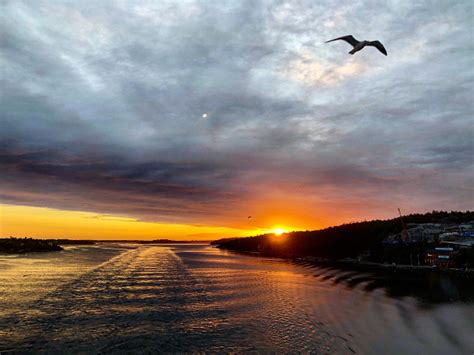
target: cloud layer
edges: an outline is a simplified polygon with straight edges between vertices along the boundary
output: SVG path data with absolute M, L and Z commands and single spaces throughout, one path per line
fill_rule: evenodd
M 474 45 L 472 31 L 473 2 L 401 2 L 393 0 L 382 4 L 329 1 L 302 1 L 285 3 L 280 1 L 95 2 L 5 1 L 0 4 L 0 65 L 2 69 L 0 104 L 0 200 L 4 203 L 119 214 L 151 221 L 238 226 L 251 213 L 262 227 L 270 213 L 291 215 L 291 223 L 307 225 L 331 216 L 336 221 L 393 215 L 397 205 L 408 211 L 473 208 L 473 150 Z M 386 58 L 371 47 L 350 57 L 350 47 L 342 42 L 323 44 L 325 40 L 351 33 L 358 39 L 380 39 L 390 53 Z

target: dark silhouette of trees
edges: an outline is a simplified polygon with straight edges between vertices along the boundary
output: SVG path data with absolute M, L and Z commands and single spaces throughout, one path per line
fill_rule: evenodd
M 399 217 L 387 220 L 375 220 L 345 224 L 320 230 L 291 232 L 280 236 L 268 234 L 245 238 L 229 238 L 216 241 L 212 243 L 220 248 L 246 252 L 258 252 L 262 255 L 289 257 L 300 257 L 309 256 L 333 259 L 356 257 L 362 253 L 368 251 L 372 261 L 383 262 L 392 262 L 408 264 L 415 264 L 419 261 L 414 259 L 427 248 L 424 242 L 385 248 L 381 241 L 390 235 L 400 233 L 402 229 Z M 450 223 L 457 224 L 474 220 L 474 211 L 458 212 L 433 211 L 425 214 L 413 214 L 404 216 L 405 223 Z

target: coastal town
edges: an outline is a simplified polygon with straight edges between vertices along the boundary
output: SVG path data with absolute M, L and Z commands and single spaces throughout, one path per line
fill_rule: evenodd
M 425 265 L 436 266 L 442 268 L 454 268 L 466 266 L 462 263 L 466 260 L 465 255 L 473 252 L 474 246 L 474 221 L 470 221 L 459 224 L 453 223 L 408 223 L 404 229 L 399 233 L 393 234 L 384 239 L 382 243 L 387 249 L 399 247 L 409 249 L 418 246 L 423 248 L 423 257 L 421 261 L 418 253 L 415 261 L 412 254 L 410 265 Z

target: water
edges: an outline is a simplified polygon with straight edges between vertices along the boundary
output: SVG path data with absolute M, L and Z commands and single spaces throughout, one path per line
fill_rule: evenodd
M 95 352 L 150 351 L 226 351 L 239 352 L 268 350 L 280 352 L 301 351 L 322 353 L 407 354 L 472 354 L 474 350 L 474 299 L 459 292 L 453 294 L 448 292 L 445 300 L 410 291 L 398 292 L 369 275 L 278 260 L 233 254 L 203 245 L 104 245 L 68 247 L 63 252 L 14 256 L 0 256 L 0 351 Z

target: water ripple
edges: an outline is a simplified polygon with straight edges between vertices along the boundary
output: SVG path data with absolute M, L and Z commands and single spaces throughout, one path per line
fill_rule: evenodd
M 216 352 L 292 352 L 296 349 L 303 352 L 328 353 L 377 353 L 392 348 L 394 353 L 401 349 L 413 353 L 423 350 L 441 350 L 453 353 L 468 350 L 473 344 L 466 335 L 473 324 L 462 318 L 458 323 L 463 329 L 452 323 L 449 331 L 433 324 L 432 316 L 436 316 L 436 324 L 444 324 L 449 314 L 434 309 L 427 315 L 418 310 L 413 298 L 394 300 L 387 297 L 383 288 L 373 288 L 369 294 L 366 290 L 371 284 L 370 276 L 327 268 L 320 268 L 306 264 L 293 264 L 274 259 L 265 259 L 227 254 L 204 246 L 141 246 L 131 250 L 121 250 L 119 255 L 111 253 L 107 261 L 94 264 L 78 261 L 81 253 L 91 253 L 91 250 L 74 250 L 78 258 L 74 264 L 64 259 L 62 273 L 55 278 L 52 273 L 40 279 L 34 277 L 37 269 L 23 265 L 14 272 L 15 268 L 5 267 L 6 276 L 1 276 L 3 282 L 11 282 L 23 274 L 30 281 L 26 287 L 12 292 L 21 299 L 11 311 L 0 313 L 0 350 L 63 352 L 119 352 L 126 351 L 197 352 L 201 351 Z M 429 338 L 440 336 L 435 348 L 430 348 Z M 36 289 L 41 290 L 35 298 L 23 296 Z M 41 263 L 53 263 L 60 264 L 53 260 L 42 260 Z M 432 334 L 427 334 L 420 325 L 429 328 Z M 399 336 L 403 341 L 395 342 L 393 335 Z M 360 284 L 367 287 L 354 287 Z M 7 292 L 4 286 L 0 291 Z

